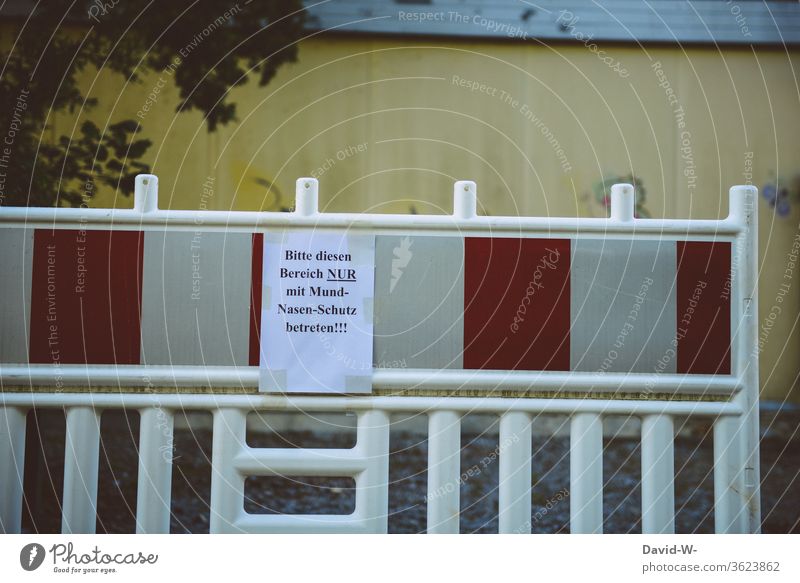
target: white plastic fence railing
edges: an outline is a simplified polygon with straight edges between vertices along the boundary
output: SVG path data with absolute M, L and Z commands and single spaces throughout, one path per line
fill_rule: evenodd
M 672 418 L 689 416 L 714 420 L 716 429 L 741 417 L 742 410 L 736 404 L 717 402 L 674 402 L 546 399 L 399 397 L 290 397 L 235 395 L 6 394 L 3 416 L 3 469 L 7 477 L 2 499 L 3 528 L 8 532 L 19 532 L 22 503 L 21 483 L 16 480 L 23 462 L 26 408 L 67 408 L 67 427 L 62 530 L 68 533 L 95 532 L 100 411 L 124 408 L 141 412 L 137 509 L 137 532 L 169 533 L 172 459 L 163 452 L 172 445 L 173 413 L 189 408 L 214 412 L 210 523 L 211 532 L 387 532 L 390 413 L 427 413 L 429 421 L 428 487 L 428 533 L 457 533 L 459 529 L 460 417 L 468 413 L 490 413 L 500 416 L 499 530 L 504 533 L 531 532 L 531 419 L 540 414 L 571 414 L 571 531 L 578 533 L 602 532 L 602 416 L 629 415 L 642 418 L 642 526 L 645 533 L 671 532 L 674 528 Z M 249 476 L 352 476 L 356 481 L 356 513 L 342 516 L 252 515 L 244 512 L 244 479 Z M 248 411 L 354 412 L 358 416 L 356 447 L 348 449 L 253 448 L 245 444 L 245 424 Z M 738 453 L 724 444 L 715 450 L 715 518 L 718 532 L 746 532 L 746 512 L 733 489 Z M 715 443 L 721 434 L 715 429 Z
M 26 415 L 33 408 L 62 408 L 67 412 L 62 527 L 64 533 L 95 532 L 101 412 L 118 408 L 140 412 L 137 533 L 169 533 L 172 459 L 163 452 L 172 446 L 175 413 L 187 409 L 209 410 L 214 415 L 210 525 L 211 532 L 387 532 L 390 415 L 400 413 L 427 414 L 429 427 L 427 529 L 429 533 L 458 533 L 461 417 L 475 412 L 499 416 L 499 531 L 505 533 L 531 533 L 531 428 L 539 414 L 570 415 L 570 526 L 573 533 L 602 533 L 603 453 L 603 416 L 626 415 L 641 418 L 642 528 L 645 533 L 674 533 L 674 419 L 687 417 L 708 419 L 714 426 L 714 517 L 718 533 L 757 532 L 760 526 L 757 417 L 758 375 L 754 313 L 757 307 L 755 189 L 747 185 L 731 188 L 730 217 L 717 221 L 633 219 L 633 189 L 626 184 L 613 187 L 611 219 L 478 217 L 474 183 L 456 182 L 453 217 L 319 214 L 315 180 L 299 179 L 295 213 L 157 211 L 157 179 L 138 177 L 134 210 L 0 208 L 0 229 L 24 226 L 28 228 L 196 228 L 199 216 L 204 229 L 249 232 L 273 228 L 355 229 L 378 233 L 530 235 L 641 239 L 663 238 L 731 241 L 731 291 L 730 370 L 723 374 L 684 374 L 673 372 L 594 372 L 583 370 L 375 369 L 372 396 L 292 396 L 257 394 L 193 394 L 184 387 L 258 387 L 258 368 L 251 366 L 132 365 L 0 363 L 0 476 L 0 529 L 4 532 L 21 532 Z M 252 515 L 244 510 L 244 481 L 249 476 L 349 476 L 356 480 L 356 505 L 352 515 Z M 351 412 L 357 415 L 357 442 L 353 449 L 252 448 L 245 443 L 246 417 L 250 411 Z M 551 393 L 545 397 L 493 397 L 489 390 Z M 379 392 L 411 389 L 437 396 L 384 395 Z M 173 392 L 141 391 L 141 387 L 175 387 Z M 560 398 L 577 392 L 590 393 L 592 398 Z M 624 400 L 612 397 L 619 392 L 630 393 Z

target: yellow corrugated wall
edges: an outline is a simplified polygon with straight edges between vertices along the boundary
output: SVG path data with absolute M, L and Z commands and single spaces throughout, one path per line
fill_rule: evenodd
M 582 44 L 547 46 L 534 42 L 492 42 L 364 37 L 323 37 L 301 43 L 298 63 L 283 68 L 275 80 L 262 90 L 253 82 L 234 91 L 240 121 L 209 135 L 198 112 L 176 115 L 177 96 L 168 74 L 152 74 L 133 87 L 114 76 L 86 74 L 86 86 L 102 103 L 91 116 L 102 122 L 140 115 L 145 135 L 155 143 L 146 158 L 160 178 L 162 208 L 271 209 L 291 205 L 295 178 L 314 174 L 320 179 L 320 204 L 325 211 L 450 213 L 453 180 L 475 179 L 483 211 L 492 214 L 599 216 L 604 212 L 592 196 L 592 186 L 604 176 L 635 173 L 647 189 L 646 207 L 653 217 L 712 218 L 727 215 L 727 188 L 743 182 L 752 162 L 752 182 L 760 188 L 775 175 L 786 181 L 800 174 L 800 105 L 796 75 L 798 50 L 626 45 L 603 46 L 605 62 Z M 759 207 L 761 248 L 760 321 L 765 324 L 761 371 L 764 398 L 800 401 L 797 379 L 800 345 L 797 323 L 800 300 L 800 265 L 787 277 L 788 255 L 800 230 L 800 211 L 778 219 L 763 200 Z M 133 201 L 102 191 L 94 204 L 130 207 Z M 147 113 L 142 108 L 160 76 L 164 87 Z M 75 119 L 59 114 L 56 131 L 69 131 Z M 781 283 L 790 285 L 789 294 L 776 300 Z M 213 196 L 203 195 L 203 184 L 213 185 Z

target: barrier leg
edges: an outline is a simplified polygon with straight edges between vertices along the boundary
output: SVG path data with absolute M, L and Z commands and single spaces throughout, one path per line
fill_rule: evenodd
M 172 413 L 159 408 L 149 408 L 142 411 L 140 419 L 139 462 L 137 498 L 137 533 L 168 534 L 170 525 L 172 460 L 173 456 L 173 431 L 174 423 Z
M 594 413 L 580 413 L 572 416 L 570 438 L 570 528 L 572 533 L 602 533 L 603 523 L 602 492 L 603 488 L 602 455 L 603 437 L 601 416 Z
M 100 413 L 91 407 L 75 407 L 67 410 L 66 422 L 64 481 L 62 517 L 62 534 L 94 534 L 96 530 L 96 513 L 98 478 L 100 425 Z
M 242 531 L 235 525 L 240 517 L 244 515 L 244 478 L 234 466 L 233 460 L 245 445 L 246 433 L 246 412 L 235 409 L 220 409 L 214 412 L 213 423 L 212 467 L 211 488 L 210 533 L 225 533 Z
M 21 525 L 23 488 L 25 440 L 26 434 L 26 411 L 20 408 L 12 407 L 5 407 L 0 410 L 0 474 L 4 486 L 0 490 L 0 533 L 21 533 Z
M 720 533 L 745 533 L 749 531 L 748 524 L 747 501 L 741 452 L 742 446 L 741 424 L 738 418 L 719 418 L 714 424 L 713 437 L 714 463 L 715 532 Z
M 642 529 L 644 534 L 665 534 L 674 533 L 674 430 L 672 418 L 665 415 L 649 415 L 644 417 L 641 430 L 642 514 Z
M 500 421 L 499 451 L 499 533 L 531 533 L 531 415 L 521 412 L 511 412 L 503 414 Z
M 428 459 L 427 532 L 431 534 L 459 533 L 460 495 L 460 415 L 449 411 L 434 411 L 429 414 Z
M 389 440 L 390 418 L 386 412 L 375 410 L 363 412 L 359 417 L 358 426 L 357 446 L 365 459 L 367 468 L 356 477 L 356 504 L 357 512 L 364 517 L 370 531 L 374 533 L 386 533 L 388 529 Z

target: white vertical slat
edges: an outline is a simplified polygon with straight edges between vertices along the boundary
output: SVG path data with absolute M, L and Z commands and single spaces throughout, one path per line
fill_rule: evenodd
M 675 529 L 674 512 L 674 428 L 672 418 L 666 415 L 648 415 L 643 418 L 641 433 L 642 513 L 642 529 L 644 534 L 673 534 Z
M 140 424 L 138 483 L 137 496 L 137 533 L 169 534 L 170 524 L 173 431 L 174 421 L 172 413 L 159 408 L 149 408 L 141 411 Z
M 11 407 L 3 407 L 0 411 L 0 474 L 2 481 L 2 488 L 0 488 L 0 534 L 21 533 L 21 522 L 23 491 L 25 439 L 26 433 L 26 409 Z
M 240 532 L 235 523 L 244 515 L 244 476 L 240 474 L 234 465 L 233 460 L 246 444 L 246 411 L 226 408 L 214 411 L 213 424 L 212 467 L 211 488 L 210 533 Z
M 427 532 L 431 534 L 457 534 L 459 530 L 460 496 L 460 417 L 457 413 L 449 411 L 435 411 L 429 413 L 428 461 Z
M 724 482 L 731 491 L 722 495 L 728 507 L 722 510 L 723 514 L 722 527 L 738 532 L 759 533 L 761 528 L 760 487 L 759 372 L 758 276 L 759 270 L 758 231 L 758 190 L 749 185 L 733 186 L 729 192 L 730 219 L 741 224 L 744 228 L 735 243 L 732 271 L 732 305 L 734 319 L 732 357 L 732 372 L 745 386 L 732 400 L 742 408 L 743 415 L 737 419 L 727 420 L 718 428 L 722 435 L 726 434 L 733 442 L 733 435 L 737 436 L 738 442 L 733 449 L 725 454 L 726 465 Z M 718 439 L 717 428 L 715 423 L 715 450 Z M 739 469 L 738 474 L 734 473 L 735 467 Z
M 747 505 L 742 494 L 745 490 L 743 459 L 741 443 L 742 443 L 741 419 L 737 417 L 725 417 L 717 420 L 714 425 L 713 438 L 714 464 L 715 531 L 719 534 L 740 534 L 749 532 Z
M 62 519 L 62 534 L 94 534 L 96 530 L 96 513 L 99 459 L 100 412 L 91 407 L 82 406 L 69 408 L 66 414 L 66 427 L 64 481 Z
M 356 513 L 364 522 L 369 532 L 378 533 L 388 533 L 388 502 L 390 417 L 385 411 L 371 410 L 359 414 L 356 446 L 366 465 L 366 469 L 356 476 Z
M 570 445 L 570 528 L 572 533 L 602 533 L 603 523 L 602 495 L 603 487 L 602 457 L 603 437 L 601 417 L 594 413 L 580 413 L 573 416 L 571 420 Z
M 502 415 L 500 421 L 499 446 L 499 533 L 508 533 L 529 534 L 531 530 L 531 416 L 523 412 L 510 412 Z

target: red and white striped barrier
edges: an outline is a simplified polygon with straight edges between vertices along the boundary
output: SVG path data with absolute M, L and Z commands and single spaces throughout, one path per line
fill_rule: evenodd
M 493 232 L 490 223 L 480 235 L 453 233 L 459 225 L 453 220 L 448 233 L 388 234 L 380 230 L 380 216 L 368 219 L 376 222 L 374 355 L 378 368 L 443 369 L 730 375 L 733 312 L 731 277 L 734 237 L 725 230 L 697 232 L 693 229 L 637 235 L 638 220 L 630 220 L 630 237 L 600 231 L 581 233 L 579 220 L 574 234 Z M 81 365 L 258 366 L 263 231 L 206 227 L 202 222 L 194 226 L 115 224 L 113 214 L 105 225 L 87 221 L 76 226 L 57 221 L 45 226 L 5 225 L 0 234 L 4 318 L 0 322 L 0 361 L 5 364 Z M 29 209 L 33 219 L 42 209 Z

